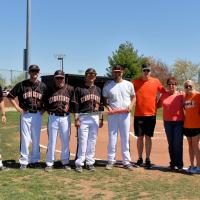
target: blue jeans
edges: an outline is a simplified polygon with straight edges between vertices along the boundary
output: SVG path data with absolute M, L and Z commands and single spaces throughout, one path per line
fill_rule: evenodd
M 182 168 L 183 166 L 183 121 L 164 121 L 164 125 L 167 138 L 168 142 L 168 146 L 170 158 L 170 166 L 174 167 L 175 166 L 179 168 Z

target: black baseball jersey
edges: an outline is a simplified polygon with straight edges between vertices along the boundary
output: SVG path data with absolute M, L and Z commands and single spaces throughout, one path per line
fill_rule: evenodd
M 73 112 L 72 111 L 71 101 L 74 95 L 74 91 L 73 87 L 67 84 L 65 84 L 62 88 L 58 88 L 54 85 L 46 90 L 44 97 L 45 109 L 49 112 L 53 113 L 62 114 L 69 112 Z
M 3 93 L 1 85 L 0 87 L 0 102 L 4 101 L 3 100 Z
M 90 87 L 89 87 L 85 85 L 81 87 L 77 87 L 75 90 L 73 102 L 74 102 L 74 112 L 77 113 L 90 113 L 94 112 L 103 111 L 104 109 L 102 99 L 101 89 L 98 87 L 94 85 Z
M 42 82 L 38 80 L 34 83 L 31 82 L 30 79 L 17 83 L 7 96 L 9 98 L 13 99 L 16 97 L 18 97 L 19 104 L 20 108 L 21 108 L 26 111 L 39 111 L 43 109 L 43 106 L 42 97 L 46 89 L 46 85 Z

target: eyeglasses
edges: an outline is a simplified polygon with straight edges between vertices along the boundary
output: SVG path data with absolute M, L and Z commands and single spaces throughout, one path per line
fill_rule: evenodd
M 148 72 L 149 74 L 150 70 L 149 69 L 145 69 L 141 71 L 146 72 Z
M 192 89 L 192 85 L 185 85 L 184 88 L 187 89 Z

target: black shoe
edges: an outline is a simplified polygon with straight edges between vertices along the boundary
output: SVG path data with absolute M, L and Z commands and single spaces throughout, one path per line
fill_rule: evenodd
M 151 169 L 152 167 L 152 165 L 150 159 L 147 158 L 145 161 L 145 168 L 147 169 Z
M 140 157 L 136 163 L 137 166 L 141 167 L 143 163 L 143 159 L 141 158 Z
M 37 163 L 30 163 L 28 167 L 30 168 L 37 169 L 41 169 L 41 167 L 40 163 L 36 162 Z
M 86 165 L 86 169 L 88 169 L 90 171 L 95 171 L 96 170 L 94 166 L 95 165 Z

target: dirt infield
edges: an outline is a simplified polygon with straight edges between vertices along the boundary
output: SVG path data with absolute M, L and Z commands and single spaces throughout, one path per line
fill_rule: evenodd
M 155 132 L 153 139 L 151 158 L 152 162 L 157 165 L 165 166 L 169 166 L 169 162 L 168 147 L 166 137 L 163 126 L 163 122 L 161 120 L 157 120 L 157 122 Z M 107 153 L 108 137 L 107 122 L 104 122 L 104 124 L 103 128 L 99 129 L 99 131 L 96 148 L 96 153 L 95 158 L 103 160 L 107 160 Z M 131 158 L 134 163 L 138 158 L 137 154 L 136 143 L 136 139 L 133 134 L 134 130 L 133 131 L 133 126 L 131 126 L 130 139 L 130 144 Z M 74 155 L 76 151 L 77 138 L 76 135 L 76 129 L 72 123 L 72 128 L 70 141 L 71 159 L 74 159 Z M 189 164 L 188 147 L 186 139 L 184 139 L 184 166 L 188 166 Z M 45 128 L 42 132 L 41 137 L 41 145 L 46 146 L 48 142 L 48 138 L 46 129 Z M 116 157 L 117 160 L 121 160 L 121 156 L 120 139 L 118 136 L 117 150 Z M 56 159 L 59 159 L 60 141 L 58 136 L 56 148 L 57 152 Z M 145 151 L 144 154 L 145 156 Z

